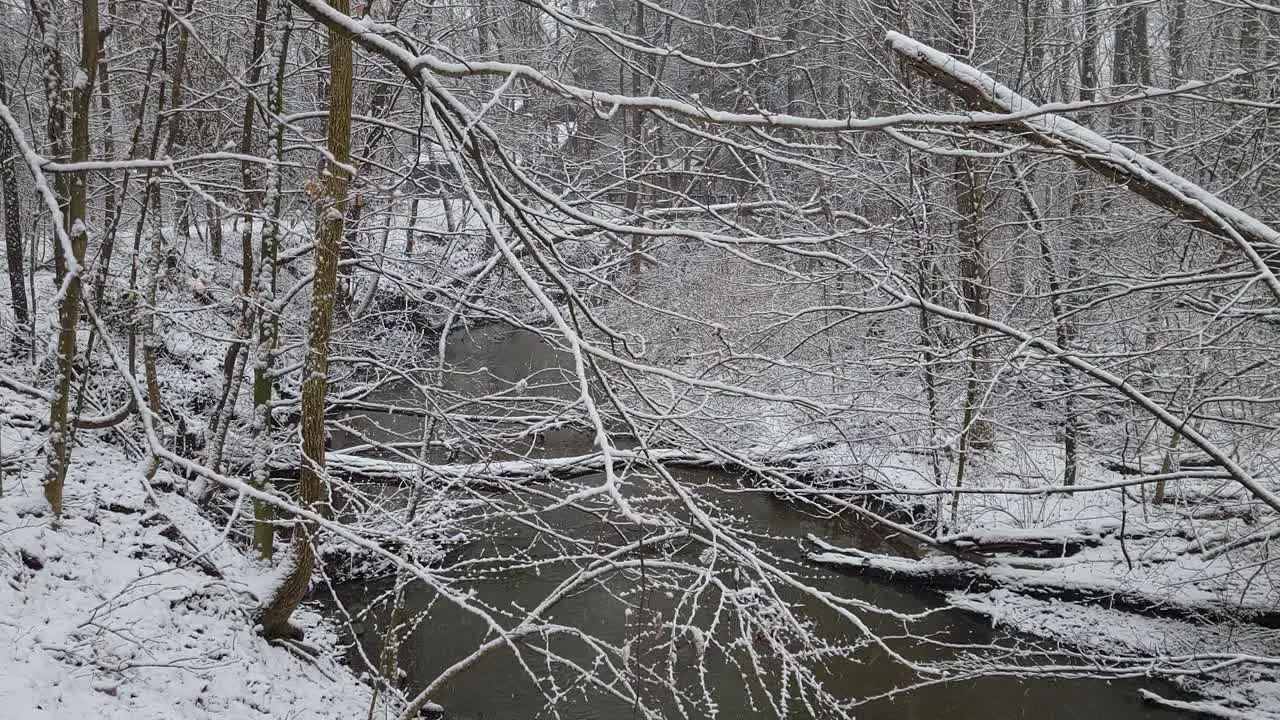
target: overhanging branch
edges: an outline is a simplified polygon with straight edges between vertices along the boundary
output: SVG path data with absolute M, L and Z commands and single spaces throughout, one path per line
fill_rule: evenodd
M 902 58 L 912 70 L 955 95 L 974 110 L 1002 114 L 1019 113 L 1020 117 L 996 126 L 1059 152 L 1083 167 L 1129 190 L 1207 232 L 1235 243 L 1250 262 L 1276 299 L 1280 301 L 1280 281 L 1275 273 L 1280 264 L 1280 233 L 1252 216 L 1133 149 L 1110 140 L 1060 115 L 1040 111 L 1038 106 L 981 71 L 929 46 L 894 31 L 885 36 L 890 49 Z

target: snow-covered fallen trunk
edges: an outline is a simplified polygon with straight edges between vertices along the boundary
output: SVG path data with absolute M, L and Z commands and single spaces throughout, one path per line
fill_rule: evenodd
M 980 565 L 949 555 L 938 555 L 915 559 L 873 553 L 853 548 L 840 548 L 811 535 L 807 538 L 813 549 L 805 555 L 811 562 L 874 578 L 939 590 L 962 590 L 977 592 L 1004 589 L 1034 598 L 1048 598 L 1095 605 L 1157 617 L 1175 618 L 1195 622 L 1250 622 L 1269 628 L 1280 628 L 1280 613 L 1269 607 L 1227 604 L 1207 593 L 1187 593 L 1179 598 L 1146 593 L 1103 574 L 1091 575 L 1087 572 L 1053 572 L 1074 566 L 1050 560 L 1003 559 Z
M 1249 214 L 1133 149 L 1112 141 L 1065 117 L 1048 112 L 981 71 L 929 46 L 896 32 L 888 32 L 885 37 L 889 47 L 918 73 L 957 96 L 976 110 L 1017 115 L 1013 120 L 999 119 L 994 124 L 1061 153 L 1075 162 L 1186 220 L 1201 229 L 1234 242 L 1247 258 L 1275 297 L 1280 300 L 1280 283 L 1272 264 L 1280 266 L 1280 233 Z
M 1048 557 L 1070 557 L 1084 548 L 1098 546 L 1104 540 L 1101 534 L 1072 531 L 1059 528 L 1035 528 L 1031 529 L 1001 528 L 997 530 L 972 530 L 938 538 L 937 544 L 954 548 L 961 551 L 989 553 L 995 552 Z
M 1193 701 L 1185 701 L 1167 698 L 1148 690 L 1142 689 L 1140 693 L 1147 702 L 1208 717 L 1222 718 L 1224 720 L 1266 720 L 1280 716 L 1268 709 L 1253 707 L 1237 710 L 1217 702 Z
M 628 466 L 650 467 L 660 465 L 671 467 L 731 470 L 749 470 L 754 462 L 773 466 L 796 459 L 796 454 L 766 455 L 753 453 L 741 458 L 733 459 L 710 453 L 676 449 L 615 450 L 606 455 L 600 452 L 575 456 L 541 459 L 528 459 L 472 463 L 422 464 L 374 458 L 339 452 L 326 452 L 326 471 L 332 475 L 352 481 L 378 482 L 422 480 L 447 483 L 469 481 L 481 482 L 565 480 L 603 472 L 609 463 L 616 472 Z M 276 475 L 286 475 L 295 467 L 281 463 L 274 468 Z

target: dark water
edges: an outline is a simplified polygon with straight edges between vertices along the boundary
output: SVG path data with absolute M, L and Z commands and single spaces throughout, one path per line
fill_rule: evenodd
M 628 475 L 617 491 L 638 515 L 662 520 L 661 526 L 643 526 L 623 515 L 600 474 L 504 492 L 452 491 L 474 505 L 462 527 L 475 539 L 458 550 L 434 577 L 443 593 L 418 582 L 407 586 L 401 620 L 409 628 L 398 660 L 410 695 L 451 673 L 430 695 L 454 718 L 496 720 L 560 717 L 569 720 L 628 720 L 646 717 L 798 718 L 849 716 L 909 720 L 1118 719 L 1187 717 L 1141 703 L 1138 687 L 1169 691 L 1151 680 L 1025 679 L 1003 675 L 955 679 L 988 663 L 1012 665 L 1019 660 L 999 649 L 1020 641 L 993 630 L 984 618 L 941 608 L 939 597 L 925 590 L 870 582 L 801 563 L 801 539 L 811 534 L 842 544 L 889 552 L 895 549 L 878 531 L 740 487 L 737 478 L 718 472 L 681 470 L 667 478 Z M 501 448 L 466 445 L 462 457 L 559 457 L 590 452 L 592 437 L 566 429 L 527 437 L 492 416 L 506 414 L 523 417 L 576 394 L 563 384 L 565 358 L 528 333 L 488 329 L 476 336 L 452 340 L 446 360 L 456 374 L 446 377 L 443 395 L 454 410 L 472 418 L 470 430 L 513 433 Z M 350 612 L 370 609 L 358 622 L 367 657 L 378 657 L 393 582 L 342 586 L 338 593 Z M 388 441 L 421 437 L 421 420 L 381 415 L 347 418 L 367 436 Z M 496 636 L 494 625 L 504 628 L 539 627 L 451 672 L 450 668 Z M 914 670 L 905 663 L 953 670 L 952 680 Z M 380 394 L 407 404 L 403 388 Z M 664 538 L 671 528 L 684 528 L 685 537 Z M 530 613 L 552 595 L 556 600 L 534 616 Z M 624 681 L 636 688 L 639 699 L 629 698 Z

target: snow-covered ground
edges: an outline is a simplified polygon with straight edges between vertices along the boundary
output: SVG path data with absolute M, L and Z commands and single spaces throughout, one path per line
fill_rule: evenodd
M 185 718 L 364 718 L 370 711 L 371 691 L 332 655 L 337 635 L 317 613 L 303 610 L 295 616 L 320 656 L 305 660 L 286 647 L 269 644 L 254 632 L 251 614 L 274 569 L 247 559 L 229 540 L 227 530 L 210 524 L 191 503 L 174 493 L 154 490 L 139 465 L 83 431 L 66 486 L 66 512 L 60 526 L 55 526 L 41 491 L 40 478 L 44 465 L 39 447 L 45 433 L 6 420 L 0 428 L 0 451 L 4 460 L 3 496 L 0 500 L 0 688 L 0 716 L 17 720 L 92 718 L 138 720 Z M 8 418 L 45 413 L 22 397 L 0 390 L 0 403 Z M 179 485 L 162 471 L 155 482 Z M 380 707 L 376 717 L 385 717 L 388 709 Z

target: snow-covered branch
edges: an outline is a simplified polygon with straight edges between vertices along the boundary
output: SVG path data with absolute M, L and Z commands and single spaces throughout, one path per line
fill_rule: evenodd
M 1066 157 L 1186 220 L 1205 231 L 1229 240 L 1237 245 L 1275 297 L 1280 301 L 1280 280 L 1275 273 L 1280 264 L 1280 233 L 1256 218 L 1133 149 L 1105 137 L 1061 115 L 1045 112 L 1036 104 L 981 71 L 929 46 L 897 32 L 890 32 L 885 36 L 889 47 L 923 76 L 951 92 L 977 110 L 999 114 L 1022 114 L 1021 118 L 1010 117 L 1008 128 Z

